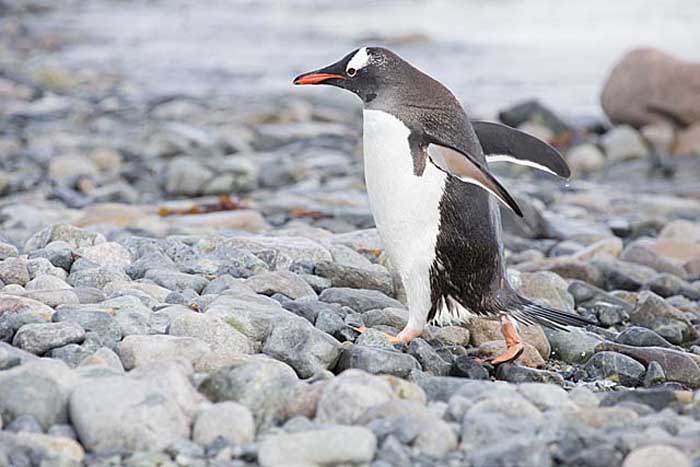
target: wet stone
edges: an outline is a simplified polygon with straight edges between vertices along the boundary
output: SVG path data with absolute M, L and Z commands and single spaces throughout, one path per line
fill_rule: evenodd
M 589 359 L 585 366 L 585 370 L 591 378 L 597 379 L 608 378 L 621 384 L 627 386 L 637 386 L 641 384 L 645 371 L 645 367 L 634 359 L 618 353 L 612 352 L 599 352 Z

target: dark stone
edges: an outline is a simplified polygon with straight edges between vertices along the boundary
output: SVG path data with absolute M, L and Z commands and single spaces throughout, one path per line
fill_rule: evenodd
M 597 303 L 592 309 L 601 325 L 608 327 L 620 324 L 629 319 L 629 315 L 626 309 L 622 306 L 603 303 Z
M 524 123 L 529 121 L 536 122 L 543 125 L 551 130 L 556 134 L 564 133 L 573 129 L 564 120 L 551 110 L 542 104 L 536 99 L 524 101 L 516 104 L 498 113 L 499 120 L 509 126 L 513 127 L 517 127 Z
M 597 353 L 591 357 L 585 365 L 585 369 L 590 378 L 594 380 L 606 378 L 616 381 L 625 386 L 637 386 L 641 384 L 643 376 L 645 372 L 645 367 L 634 359 L 622 354 L 615 352 L 603 351 Z
M 110 314 L 100 311 L 94 311 L 74 309 L 59 309 L 52 317 L 52 321 L 57 322 L 70 321 L 78 323 L 83 329 L 94 337 L 100 345 L 114 350 L 122 337 L 121 329 L 118 322 Z
M 303 297 L 293 301 L 287 302 L 283 304 L 283 308 L 293 313 L 306 319 L 313 324 L 316 323 L 318 315 L 322 312 L 329 312 L 335 314 L 339 307 L 339 305 L 322 302 L 317 299 L 310 297 Z
M 408 353 L 416 358 L 425 372 L 438 376 L 445 376 L 449 374 L 451 365 L 442 359 L 430 345 L 424 340 L 420 338 L 417 338 L 412 340 L 408 348 Z
M 579 467 L 617 467 L 621 466 L 624 458 L 622 453 L 614 448 L 612 445 L 604 445 L 587 448 L 577 453 L 569 459 L 567 461 L 565 465 L 569 465 Z
M 392 307 L 399 308 L 403 308 L 402 304 L 396 300 L 380 292 L 375 290 L 340 288 L 331 288 L 323 291 L 318 299 L 327 303 L 337 303 L 341 305 L 347 306 L 358 312 L 363 312 L 374 309 L 380 309 Z
M 336 372 L 339 373 L 347 369 L 354 368 L 358 368 L 373 374 L 388 374 L 404 378 L 408 376 L 412 370 L 420 369 L 419 363 L 413 356 L 395 351 L 357 345 L 353 345 L 343 350 L 336 367 Z
M 564 380 L 562 376 L 556 373 L 551 371 L 534 369 L 521 366 L 514 363 L 503 363 L 496 368 L 496 376 L 497 379 L 514 383 L 536 382 L 545 383 L 551 383 L 563 386 Z
M 644 378 L 643 383 L 645 387 L 650 387 L 658 385 L 664 383 L 666 379 L 665 373 L 662 366 L 656 361 L 652 361 L 648 366 L 647 371 Z
M 692 354 L 680 351 L 658 347 L 636 347 L 610 342 L 603 342 L 596 347 L 596 351 L 609 351 L 618 352 L 624 354 L 637 360 L 645 365 L 649 365 L 653 361 L 658 362 L 662 367 L 668 381 L 674 381 L 688 386 L 692 388 L 696 388 L 700 387 L 700 358 Z
M 615 406 L 624 402 L 632 402 L 646 405 L 657 411 L 660 411 L 667 407 L 680 404 L 677 399 L 675 390 L 663 388 L 654 388 L 652 389 L 645 389 L 627 390 L 608 392 L 601 401 L 600 406 Z
M 632 326 L 623 330 L 615 339 L 616 343 L 642 347 L 649 347 L 654 346 L 668 348 L 673 348 L 674 346 L 655 332 L 650 329 L 636 326 Z
M 452 365 L 451 372 L 451 376 L 480 380 L 485 380 L 489 379 L 489 372 L 474 357 L 465 356 L 456 357 Z

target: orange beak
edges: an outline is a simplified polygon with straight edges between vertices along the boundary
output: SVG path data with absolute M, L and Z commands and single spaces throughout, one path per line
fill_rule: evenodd
M 317 84 L 322 83 L 330 79 L 339 79 L 346 80 L 347 78 L 343 76 L 338 74 L 322 73 L 311 73 L 309 74 L 301 75 L 294 79 L 293 84 L 298 85 L 306 85 Z

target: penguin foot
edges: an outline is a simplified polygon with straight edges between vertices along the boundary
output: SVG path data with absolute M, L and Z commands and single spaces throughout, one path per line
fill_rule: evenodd
M 506 351 L 492 359 L 491 363 L 495 365 L 512 361 L 518 358 L 523 351 L 524 347 L 522 340 L 518 333 L 517 326 L 513 319 L 506 315 L 502 315 L 500 319 L 501 323 L 501 331 L 505 339 L 506 347 Z

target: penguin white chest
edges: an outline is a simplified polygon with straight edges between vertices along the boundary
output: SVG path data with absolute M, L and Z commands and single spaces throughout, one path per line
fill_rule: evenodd
M 411 131 L 402 121 L 388 113 L 376 110 L 364 110 L 363 140 L 364 144 L 364 170 L 370 205 L 378 230 L 391 261 L 405 280 L 414 272 L 429 270 L 435 256 L 435 249 L 440 223 L 440 204 L 443 194 L 447 175 L 428 162 L 422 176 L 415 175 L 413 161 L 408 140 Z

